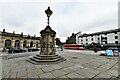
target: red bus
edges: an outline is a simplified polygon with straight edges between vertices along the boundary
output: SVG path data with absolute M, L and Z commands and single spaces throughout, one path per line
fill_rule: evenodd
M 83 50 L 85 49 L 81 46 L 83 45 L 75 44 L 64 44 L 64 48 L 67 49 L 75 49 L 79 50 Z

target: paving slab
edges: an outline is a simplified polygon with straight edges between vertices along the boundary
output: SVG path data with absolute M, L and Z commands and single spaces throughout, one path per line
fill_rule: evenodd
M 73 71 L 75 70 L 70 68 L 72 67 L 69 67 L 61 69 L 67 73 L 75 72 Z
M 104 72 L 99 74 L 94 78 L 106 78 L 110 79 L 112 76 L 110 73 Z
M 10 74 L 10 78 L 17 78 L 17 72 L 11 72 Z
M 102 66 L 96 69 L 97 70 L 101 72 L 104 72 L 110 69 L 110 67 L 105 65 Z
M 111 73 L 112 75 L 117 77 L 118 75 L 118 71 L 110 69 L 110 70 L 107 71 L 107 73 Z
M 41 68 L 43 71 L 44 72 L 49 72 L 54 70 L 54 68 L 50 66 L 49 67 L 45 67 Z
M 59 66 L 64 68 L 69 67 L 74 65 L 76 63 L 74 63 L 70 61 L 66 61 L 58 64 Z
M 51 72 L 56 78 L 62 76 L 66 75 L 68 73 L 66 72 L 61 69 L 60 70 L 56 70 Z
M 101 78 L 100 80 L 106 78 L 104 79 L 109 79 L 113 76 L 115 76 L 115 78 L 118 74 L 118 61 L 117 57 L 111 57 L 99 56 L 98 54 L 94 54 L 94 52 L 92 51 L 85 51 L 87 50 L 81 51 L 69 50 L 65 50 L 63 51 L 58 51 L 57 54 L 58 54 L 66 59 L 66 61 L 56 64 L 49 64 L 39 65 L 35 65 L 27 61 L 28 58 L 29 60 L 29 57 L 21 57 L 13 58 L 5 60 L 2 60 L 2 77 L 4 78 L 8 78 L 10 79 L 18 77 L 18 78 L 30 80 L 34 79 L 38 80 L 40 78 L 44 80 L 48 80 L 48 78 L 53 79 L 62 79 L 60 80 L 67 78 L 65 79 L 76 80 L 95 79 L 99 80 L 98 79 Z M 36 55 L 36 52 L 32 52 L 35 53 Z M 11 55 L 14 56 L 14 55 L 15 54 Z M 7 56 L 9 56 L 8 54 Z
M 55 76 L 54 76 L 50 73 L 45 73 L 40 75 L 39 74 L 39 78 L 55 78 Z
M 84 68 L 86 71 L 91 73 L 95 75 L 97 75 L 101 72 L 96 70 L 95 69 L 89 68 Z
M 66 75 L 67 76 L 72 79 L 73 78 L 86 78 L 82 76 L 81 75 L 74 72 L 73 72 Z
M 41 69 L 37 69 L 39 68 L 36 69 L 32 72 L 38 75 L 43 74 L 45 72 Z
M 65 78 L 69 78 L 65 75 L 63 76 L 57 77 L 63 79 Z
M 30 73 L 28 73 L 27 76 L 29 78 L 36 76 L 39 76 L 37 75 L 32 72 Z
M 54 64 L 50 66 L 53 68 L 55 69 L 53 70 L 61 69 L 62 67 L 58 65 Z
M 39 76 L 37 75 L 33 76 L 28 77 L 31 78 L 36 79 L 34 78 L 39 79 Z
M 19 78 L 23 77 L 27 78 L 27 74 L 26 70 L 21 70 L 17 72 L 17 78 Z
M 40 80 L 42 79 L 36 78 L 29 78 L 26 80 Z M 46 80 L 47 80 L 47 79 L 46 78 Z
M 97 74 L 94 74 L 91 72 L 85 69 L 80 69 L 75 72 L 81 75 L 86 78 L 92 78 Z

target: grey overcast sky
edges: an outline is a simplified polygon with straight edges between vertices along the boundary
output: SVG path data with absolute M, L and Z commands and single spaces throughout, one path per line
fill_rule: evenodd
M 91 33 L 108 30 L 118 28 L 118 1 L 120 0 L 1 0 L 0 5 L 0 20 L 1 18 L 0 31 L 2 31 L 5 27 L 6 31 L 7 32 L 11 32 L 15 31 L 15 33 L 20 34 L 22 31 L 24 35 L 28 35 L 29 33 L 32 37 L 35 33 L 36 36 L 40 36 L 39 32 L 45 28 L 47 24 L 47 17 L 44 11 L 50 6 L 50 7 L 53 12 L 53 13 L 50 18 L 50 25 L 52 29 L 56 31 L 57 34 L 56 37 L 59 37 L 61 41 L 65 42 L 65 41 L 69 35 L 70 36 L 72 33 L 76 33 L 80 31 L 82 32 L 80 33 Z

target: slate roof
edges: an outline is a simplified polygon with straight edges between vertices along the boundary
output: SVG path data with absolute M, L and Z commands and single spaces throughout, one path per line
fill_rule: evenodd
M 120 32 L 120 28 L 116 29 L 115 29 L 104 31 L 99 32 L 88 34 L 84 34 L 78 37 L 84 37 L 96 35 L 107 34 L 111 33 Z
M 2 32 L 2 36 L 6 36 L 15 37 L 23 38 L 32 39 L 40 39 L 40 37 L 36 37 L 28 35 L 17 34 L 13 33 L 6 32 Z

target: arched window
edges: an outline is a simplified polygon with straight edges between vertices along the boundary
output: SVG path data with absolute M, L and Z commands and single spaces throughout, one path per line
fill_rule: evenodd
M 33 47 L 33 41 L 30 42 L 30 47 Z
M 25 40 L 23 43 L 23 48 L 27 48 L 26 47 L 27 42 Z
M 36 47 L 38 47 L 38 40 L 36 43 Z
M 6 48 L 10 48 L 11 46 L 11 41 L 12 40 L 9 39 L 5 40 L 5 46 Z
M 14 47 L 19 48 L 20 46 L 20 42 L 21 41 L 17 40 L 16 39 Z

